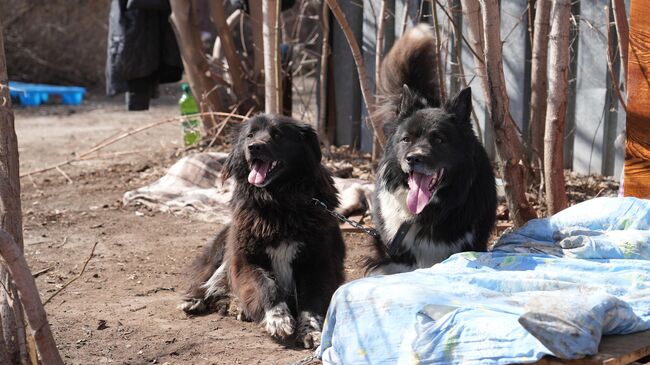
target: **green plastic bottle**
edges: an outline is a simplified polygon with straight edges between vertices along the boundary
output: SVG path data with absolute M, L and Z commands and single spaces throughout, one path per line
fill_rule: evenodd
M 199 142 L 201 137 L 200 132 L 199 118 L 193 118 L 182 121 L 182 133 L 185 146 L 190 146 Z M 179 100 L 181 115 L 190 115 L 199 113 L 198 105 L 192 94 L 188 84 L 184 83 L 182 86 L 183 94 Z

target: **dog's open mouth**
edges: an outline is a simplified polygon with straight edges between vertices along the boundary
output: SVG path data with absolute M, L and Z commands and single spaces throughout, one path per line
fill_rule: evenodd
M 419 214 L 425 207 L 429 203 L 430 199 L 435 191 L 439 186 L 442 180 L 444 169 L 441 168 L 433 173 L 432 175 L 428 175 L 413 171 L 409 173 L 408 182 L 409 190 L 407 198 L 407 205 L 410 211 L 415 214 Z
M 276 169 L 279 165 L 279 161 L 266 161 L 259 159 L 253 159 L 250 166 L 251 170 L 248 176 L 248 182 L 256 186 L 261 187 L 265 185 L 270 179 L 272 175 Z

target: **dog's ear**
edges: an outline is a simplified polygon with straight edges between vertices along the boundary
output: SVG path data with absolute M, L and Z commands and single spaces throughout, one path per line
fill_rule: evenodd
M 403 86 L 400 103 L 399 107 L 396 114 L 400 117 L 404 117 L 412 113 L 416 103 L 416 96 L 411 90 L 408 85 L 404 84 Z
M 445 104 L 444 109 L 449 113 L 454 114 L 459 122 L 463 122 L 470 123 L 470 116 L 472 109 L 472 105 L 471 88 L 467 87 L 459 92 L 455 97 L 449 100 Z
M 245 159 L 244 152 L 241 146 L 244 144 L 240 142 L 242 138 L 241 134 L 236 134 L 237 138 L 236 144 L 234 144 L 232 150 L 226 159 L 222 168 L 221 173 L 222 184 L 231 177 L 234 176 L 237 178 L 237 169 L 241 168 L 242 163 L 245 164 Z
M 397 124 L 394 122 L 385 122 L 382 127 L 384 134 L 386 138 L 390 138 L 395 132 L 397 128 Z
M 319 137 L 315 131 L 310 125 L 301 123 L 299 126 L 301 137 L 305 143 L 311 151 L 317 162 L 320 162 L 322 158 L 322 153 L 321 153 Z

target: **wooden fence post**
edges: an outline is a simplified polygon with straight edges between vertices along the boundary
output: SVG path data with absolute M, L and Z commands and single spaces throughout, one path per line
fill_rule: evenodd
M 628 88 L 627 121 L 627 134 L 625 160 L 624 183 L 625 195 L 646 198 L 650 198 L 650 0 L 632 0 L 630 10 L 630 21 L 627 82 Z

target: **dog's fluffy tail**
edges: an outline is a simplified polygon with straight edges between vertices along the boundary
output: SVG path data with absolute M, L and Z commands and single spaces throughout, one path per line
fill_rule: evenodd
M 394 45 L 383 61 L 381 68 L 381 75 L 378 85 L 379 95 L 378 114 L 381 121 L 386 122 L 396 115 L 399 108 L 404 84 L 408 85 L 409 89 L 427 100 L 428 106 L 437 107 L 441 106 L 440 91 L 436 71 L 437 54 L 434 35 L 429 25 L 421 24 L 408 30 Z

